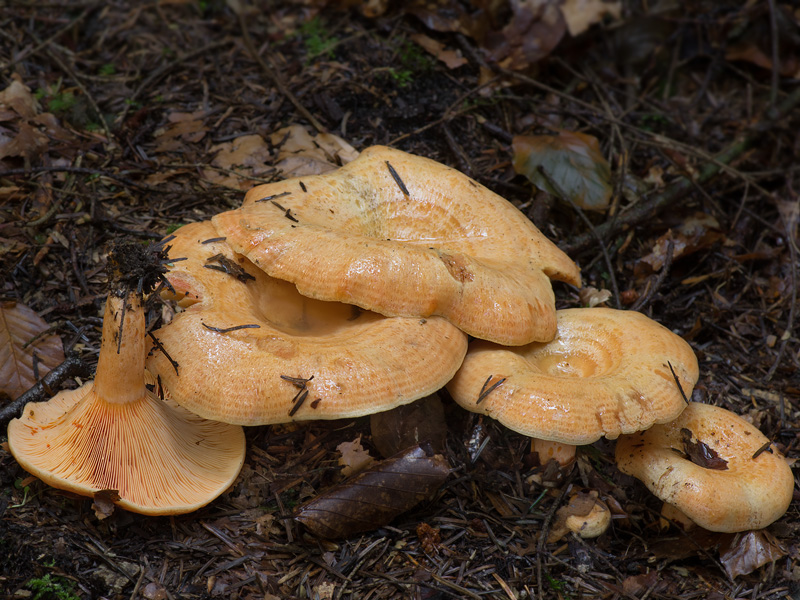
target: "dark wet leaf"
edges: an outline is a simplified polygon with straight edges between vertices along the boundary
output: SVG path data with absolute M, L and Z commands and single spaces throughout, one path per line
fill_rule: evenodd
M 102 520 L 112 515 L 115 508 L 115 503 L 120 500 L 120 496 L 118 490 L 108 489 L 95 492 L 92 507 L 98 520 Z
M 444 409 L 440 398 L 435 394 L 388 411 L 371 415 L 370 421 L 373 444 L 384 457 L 394 456 L 407 448 L 426 442 L 430 444 L 436 454 L 443 451 L 447 428 L 444 416 Z
M 730 577 L 734 578 L 740 575 L 745 575 L 768 563 L 773 562 L 785 556 L 787 552 L 773 535 L 764 530 L 743 532 L 733 536 L 728 543 L 724 543 L 720 549 L 720 559 Z
M 727 461 L 719 456 L 718 453 L 700 440 L 692 441 L 693 433 L 684 427 L 681 432 L 684 447 L 684 451 L 692 462 L 704 468 L 716 470 L 728 470 Z
M 438 489 L 449 473 L 449 465 L 443 456 L 425 450 L 418 445 L 399 455 L 385 460 L 302 505 L 295 511 L 294 518 L 314 534 L 329 539 L 335 539 L 378 528 L 388 523 L 398 515 L 412 508 Z
M 608 206 L 612 191 L 610 180 L 611 174 L 610 166 L 600 151 L 598 140 L 592 136 L 563 130 L 556 135 L 516 136 L 513 140 L 513 160 L 515 172 L 525 176 L 539 189 L 560 197 L 562 192 L 581 208 L 593 210 L 603 210 Z

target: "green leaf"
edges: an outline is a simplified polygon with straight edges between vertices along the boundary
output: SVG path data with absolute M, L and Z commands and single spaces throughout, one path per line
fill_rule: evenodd
M 515 136 L 513 140 L 513 163 L 516 172 L 526 176 L 537 188 L 560 197 L 564 193 L 579 207 L 590 210 L 603 210 L 608 207 L 612 192 L 610 181 L 611 172 L 610 167 L 600 150 L 598 141 L 594 136 L 561 130 L 557 135 L 523 136 Z

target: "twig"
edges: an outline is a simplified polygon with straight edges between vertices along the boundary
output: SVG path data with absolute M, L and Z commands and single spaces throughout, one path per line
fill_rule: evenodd
M 316 129 L 318 133 L 327 133 L 327 129 L 306 109 L 286 86 L 280 77 L 273 68 L 268 65 L 264 59 L 260 56 L 251 39 L 244 14 L 244 11 L 237 11 L 237 14 L 245 45 L 252 58 L 256 61 L 267 76 L 275 85 L 281 94 L 289 100 L 301 114 Z
M 54 390 L 60 387 L 65 380 L 74 377 L 88 377 L 92 374 L 90 367 L 75 354 L 71 354 L 66 357 L 65 361 L 50 371 L 38 382 L 15 400 L 0 409 L 0 428 L 4 428 L 11 419 L 19 417 L 27 402 L 40 402 L 45 400 L 49 390 Z
M 668 243 L 664 260 L 661 270 L 647 290 L 645 294 L 636 301 L 629 309 L 633 311 L 640 311 L 647 303 L 661 286 L 666 278 L 671 267 L 674 254 L 674 240 L 670 239 Z
M 772 61 L 770 95 L 770 111 L 774 113 L 776 110 L 776 106 L 778 94 L 780 69 L 779 40 L 779 30 L 777 20 L 777 9 L 775 0 L 768 0 L 770 23 L 771 57 Z
M 216 41 L 194 50 L 183 55 L 171 62 L 158 68 L 145 78 L 130 97 L 120 115 L 116 120 L 123 123 L 130 108 L 144 90 L 150 89 L 154 83 L 160 79 L 171 70 L 182 63 L 195 57 L 220 47 L 231 44 L 234 40 L 228 39 Z
M 16 175 L 28 175 L 39 172 L 59 172 L 74 173 L 105 177 L 118 181 L 128 186 L 136 188 L 143 191 L 151 192 L 166 193 L 168 190 L 163 189 L 140 184 L 121 176 L 107 171 L 96 169 L 82 167 L 64 166 L 40 166 L 36 167 L 7 169 L 0 171 L 0 177 Z
M 86 16 L 100 4 L 93 4 L 86 7 L 84 11 L 62 28 L 49 37 L 44 40 L 39 42 L 35 47 L 27 51 L 23 51 L 20 55 L 1 66 L 0 67 L 0 72 L 4 71 L 18 63 L 35 54 L 69 31 L 86 18 Z
M 619 290 L 610 256 L 608 252 L 603 239 L 598 233 L 596 229 L 584 212 L 563 189 L 558 182 L 554 180 L 544 166 L 539 165 L 538 170 L 545 179 L 554 192 L 571 206 L 588 227 L 598 243 L 605 261 L 608 272 L 617 309 L 621 307 Z

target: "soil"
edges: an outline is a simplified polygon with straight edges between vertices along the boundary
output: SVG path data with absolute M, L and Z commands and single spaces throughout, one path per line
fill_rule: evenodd
M 255 8 L 220 1 L 0 3 L 0 90 L 19 82 L 31 90 L 36 105 L 0 100 L 0 298 L 32 307 L 85 363 L 97 363 L 109 244 L 123 236 L 145 243 L 159 240 L 176 228 L 238 206 L 250 185 L 283 177 L 275 168 L 281 141 L 272 134 L 291 124 L 337 136 L 358 150 L 382 143 L 456 167 L 512 202 L 580 265 L 586 293 L 555 282 L 558 307 L 577 307 L 602 299 L 607 306 L 639 310 L 688 340 L 699 359 L 700 377 L 690 399 L 725 407 L 753 423 L 791 460 L 800 456 L 800 341 L 796 333 L 798 277 L 798 167 L 800 14 L 788 3 L 699 2 L 677 11 L 628 2 L 578 35 L 522 25 L 541 3 L 413 2 L 344 7 L 321 0 L 261 3 Z M 295 508 L 341 482 L 338 444 L 358 440 L 377 459 L 369 418 L 248 428 L 246 465 L 232 488 L 199 512 L 173 517 L 145 517 L 117 509 L 109 516 L 96 513 L 90 500 L 50 488 L 24 472 L 4 446 L 0 451 L 0 598 L 68 599 L 533 598 L 800 598 L 800 493 L 785 515 L 765 530 L 736 536 L 676 528 L 660 519 L 661 504 L 642 484 L 615 468 L 611 439 L 579 448 L 577 462 L 564 470 L 537 464 L 526 437 L 461 409 L 443 392 L 442 452 L 451 472 L 425 499 L 388 523 L 332 541 L 316 537 L 292 517 Z M 518 136 L 552 135 L 561 130 L 592 136 L 610 168 L 610 207 L 586 211 L 538 188 L 514 169 Z M 584 487 L 607 501 L 613 513 L 611 529 L 592 540 L 570 534 L 548 542 L 559 509 Z M 261 159 L 227 164 L 219 158 L 244 135 L 259 135 Z M 421 35 L 442 44 L 435 55 L 420 47 Z M 595 159 L 579 173 L 594 178 Z

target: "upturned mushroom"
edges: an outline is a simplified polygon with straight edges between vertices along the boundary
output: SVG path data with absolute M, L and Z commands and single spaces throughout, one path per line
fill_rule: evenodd
M 548 440 L 562 446 L 589 444 L 604 436 L 611 439 L 674 419 L 686 407 L 676 377 L 685 393 L 690 393 L 698 377 L 698 364 L 691 347 L 681 338 L 656 322 L 639 313 L 603 308 L 558 310 L 558 333 L 553 341 L 517 347 L 505 347 L 482 341 L 472 343 L 462 366 L 447 387 L 454 400 L 467 410 L 487 415 L 498 420 L 508 428 L 538 440 Z M 561 463 L 569 460 L 568 454 L 561 456 Z
M 646 431 L 620 437 L 616 448 L 616 460 L 620 470 L 641 480 L 651 492 L 703 528 L 717 532 L 736 532 L 765 527 L 784 515 L 792 499 L 795 482 L 792 472 L 785 458 L 758 429 L 734 413 L 720 407 L 692 402 L 675 420 L 654 426 Z M 703 460 L 693 459 L 692 445 L 700 447 Z
M 556 334 L 555 303 L 550 278 L 580 286 L 579 268 L 510 203 L 459 172 L 431 160 L 381 146 L 365 149 L 358 158 L 334 172 L 259 186 L 249 191 L 241 208 L 214 216 L 213 222 L 219 236 L 225 236 L 229 245 L 271 276 L 294 283 L 302 295 L 321 300 L 348 303 L 389 316 L 423 317 L 442 316 L 470 335 L 508 345 L 550 340 Z
M 146 363 L 153 372 L 157 372 L 178 403 L 203 417 L 243 425 L 262 425 L 300 420 L 348 418 L 383 411 L 433 393 L 449 380 L 461 364 L 467 347 L 466 335 L 443 318 L 386 317 L 342 303 L 319 301 L 300 295 L 293 284 L 267 276 L 244 257 L 233 252 L 208 222 L 189 224 L 176 231 L 169 256 L 187 259 L 174 263 L 167 275 L 180 302 L 189 307 L 154 334 L 158 341 Z
M 145 314 L 141 294 L 136 292 L 136 282 L 115 282 L 106 303 L 101 347 L 95 379 L 75 390 L 61 392 L 50 400 L 26 405 L 20 418 L 11 421 L 8 428 L 8 447 L 22 467 L 49 485 L 85 496 L 92 496 L 101 491 L 112 490 L 120 497 L 115 503 L 129 511 L 151 515 L 179 514 L 192 511 L 209 503 L 231 485 L 242 467 L 245 454 L 245 438 L 241 427 L 205 420 L 157 394 L 146 385 L 147 381 L 159 385 L 145 370 Z M 141 246 L 133 243 L 116 252 L 131 252 L 138 256 Z

